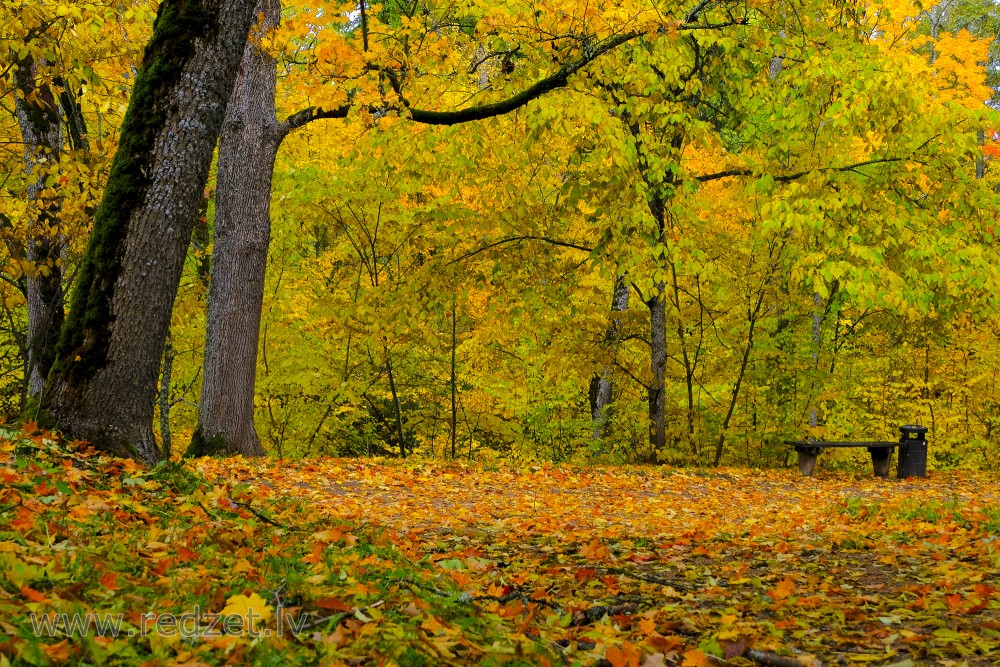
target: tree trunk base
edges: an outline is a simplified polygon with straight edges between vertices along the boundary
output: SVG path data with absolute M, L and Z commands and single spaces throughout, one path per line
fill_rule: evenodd
M 227 439 L 225 435 L 219 433 L 209 438 L 206 438 L 200 425 L 196 430 L 188 447 L 183 457 L 220 456 L 241 455 L 249 457 L 265 456 L 266 452 L 258 442 L 252 442 L 245 439 L 241 442 L 237 440 Z

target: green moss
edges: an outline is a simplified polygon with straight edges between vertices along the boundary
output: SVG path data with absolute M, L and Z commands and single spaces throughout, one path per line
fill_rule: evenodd
M 230 452 L 225 440 L 221 434 L 217 434 L 206 440 L 199 425 L 193 434 L 191 442 L 184 455 L 186 457 L 192 457 L 226 455 Z
M 195 42 L 217 24 L 217 20 L 199 0 L 166 0 L 160 5 L 150 42 L 146 47 L 142 65 L 138 73 L 122 127 L 120 144 L 114 159 L 106 188 L 94 221 L 94 226 L 70 305 L 69 314 L 61 333 L 50 378 L 61 376 L 72 384 L 84 382 L 106 363 L 112 322 L 111 308 L 115 284 L 119 276 L 129 220 L 143 202 L 154 170 L 152 155 L 154 143 L 167 121 L 175 90 L 185 65 L 193 55 Z

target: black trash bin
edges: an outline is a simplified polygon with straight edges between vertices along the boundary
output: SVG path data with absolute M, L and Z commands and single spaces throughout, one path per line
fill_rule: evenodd
M 927 443 L 926 438 L 927 428 L 919 425 L 905 425 L 900 427 L 901 433 L 898 464 L 898 478 L 917 477 L 926 477 L 927 461 Z

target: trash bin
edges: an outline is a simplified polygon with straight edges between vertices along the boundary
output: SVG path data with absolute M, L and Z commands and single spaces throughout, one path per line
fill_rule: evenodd
M 905 425 L 900 427 L 901 434 L 898 463 L 898 478 L 917 477 L 926 477 L 927 459 L 927 443 L 926 438 L 927 428 L 919 425 Z

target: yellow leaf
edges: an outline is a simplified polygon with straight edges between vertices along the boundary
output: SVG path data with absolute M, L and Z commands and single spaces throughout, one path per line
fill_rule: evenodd
M 237 595 L 227 598 L 227 603 L 221 614 L 225 616 L 240 616 L 243 620 L 242 628 L 243 632 L 255 633 L 260 631 L 260 627 L 272 617 L 272 611 L 265 601 L 257 593 L 253 593 L 249 596 Z
M 253 572 L 254 568 L 252 564 L 246 559 L 240 559 L 233 567 L 233 572 L 238 573 Z

